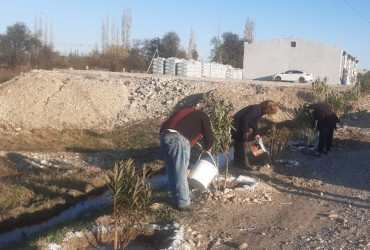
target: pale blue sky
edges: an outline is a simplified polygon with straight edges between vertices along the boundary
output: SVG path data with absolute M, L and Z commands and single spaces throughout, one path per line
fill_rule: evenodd
M 43 25 L 53 26 L 54 42 L 58 51 L 66 53 L 77 49 L 81 52 L 88 52 L 96 45 L 101 46 L 102 22 L 109 16 L 109 20 L 119 23 L 125 7 L 130 8 L 132 16 L 132 28 L 131 35 L 132 39 L 142 39 L 158 37 L 162 38 L 166 32 L 173 31 L 179 35 L 182 47 L 187 50 L 191 28 L 193 28 L 197 41 L 197 46 L 201 59 L 208 60 L 211 48 L 210 42 L 213 37 L 217 35 L 219 22 L 221 25 L 221 33 L 228 32 L 237 33 L 242 39 L 245 22 L 248 17 L 255 21 L 255 42 L 290 37 L 294 37 L 341 47 L 359 60 L 358 69 L 370 69 L 370 0 L 218 0 L 74 0 L 0 0 L 0 33 L 5 35 L 7 26 L 11 26 L 18 22 L 24 22 L 33 32 L 35 20 L 42 18 Z

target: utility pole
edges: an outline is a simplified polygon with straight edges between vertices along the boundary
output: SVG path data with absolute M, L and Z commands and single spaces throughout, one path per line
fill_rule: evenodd
M 156 56 L 159 56 L 158 49 L 157 47 L 156 50 L 153 55 L 152 59 L 148 68 L 147 73 L 149 73 L 150 68 L 152 64 L 156 54 L 158 55 Z

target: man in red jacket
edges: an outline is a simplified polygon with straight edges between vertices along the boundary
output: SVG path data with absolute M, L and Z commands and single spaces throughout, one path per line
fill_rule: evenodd
M 160 138 L 161 148 L 165 164 L 166 171 L 171 193 L 171 195 L 176 207 L 180 210 L 189 210 L 193 209 L 190 199 L 188 181 L 188 169 L 190 158 L 190 150 L 203 135 L 203 151 L 210 153 L 214 141 L 214 137 L 210 120 L 208 116 L 205 112 L 196 109 L 186 108 L 177 112 L 168 118 L 162 125 L 160 129 Z

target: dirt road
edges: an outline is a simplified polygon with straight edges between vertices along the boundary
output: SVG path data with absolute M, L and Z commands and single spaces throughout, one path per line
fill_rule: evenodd
M 248 243 L 248 249 L 365 249 L 370 248 L 370 199 L 370 162 L 368 156 L 370 152 L 370 142 L 365 149 L 351 149 L 337 148 L 332 151 L 330 155 L 317 158 L 297 152 L 291 154 L 289 158 L 300 164 L 290 166 L 285 164 L 277 165 L 273 168 L 255 171 L 249 175 L 268 185 L 272 190 L 261 187 L 260 194 L 248 194 L 253 197 L 252 202 L 238 203 L 233 202 L 208 206 L 182 220 L 194 230 L 207 236 L 209 242 L 204 246 L 210 249 L 234 249 L 244 243 Z

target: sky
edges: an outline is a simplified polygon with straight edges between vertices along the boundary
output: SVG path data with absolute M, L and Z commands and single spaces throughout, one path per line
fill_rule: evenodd
M 95 47 L 101 48 L 102 23 L 108 19 L 110 23 L 116 22 L 120 28 L 120 21 L 125 8 L 130 8 L 132 17 L 131 40 L 161 38 L 168 32 L 174 31 L 179 35 L 183 49 L 187 51 L 191 30 L 193 29 L 197 43 L 197 49 L 201 60 L 208 61 L 212 47 L 211 39 L 217 36 L 219 28 L 221 33 L 232 32 L 242 38 L 247 17 L 255 22 L 255 42 L 292 37 L 340 47 L 359 60 L 358 66 L 359 70 L 365 69 L 370 70 L 370 0 L 364 0 L 156 0 L 11 0 L 0 0 L 0 34 L 6 34 L 7 27 L 11 26 L 18 22 L 25 23 L 32 33 L 36 23 L 42 23 L 43 30 L 48 32 L 49 37 L 52 30 L 55 49 L 63 54 L 76 51 L 83 53 L 87 53 Z

